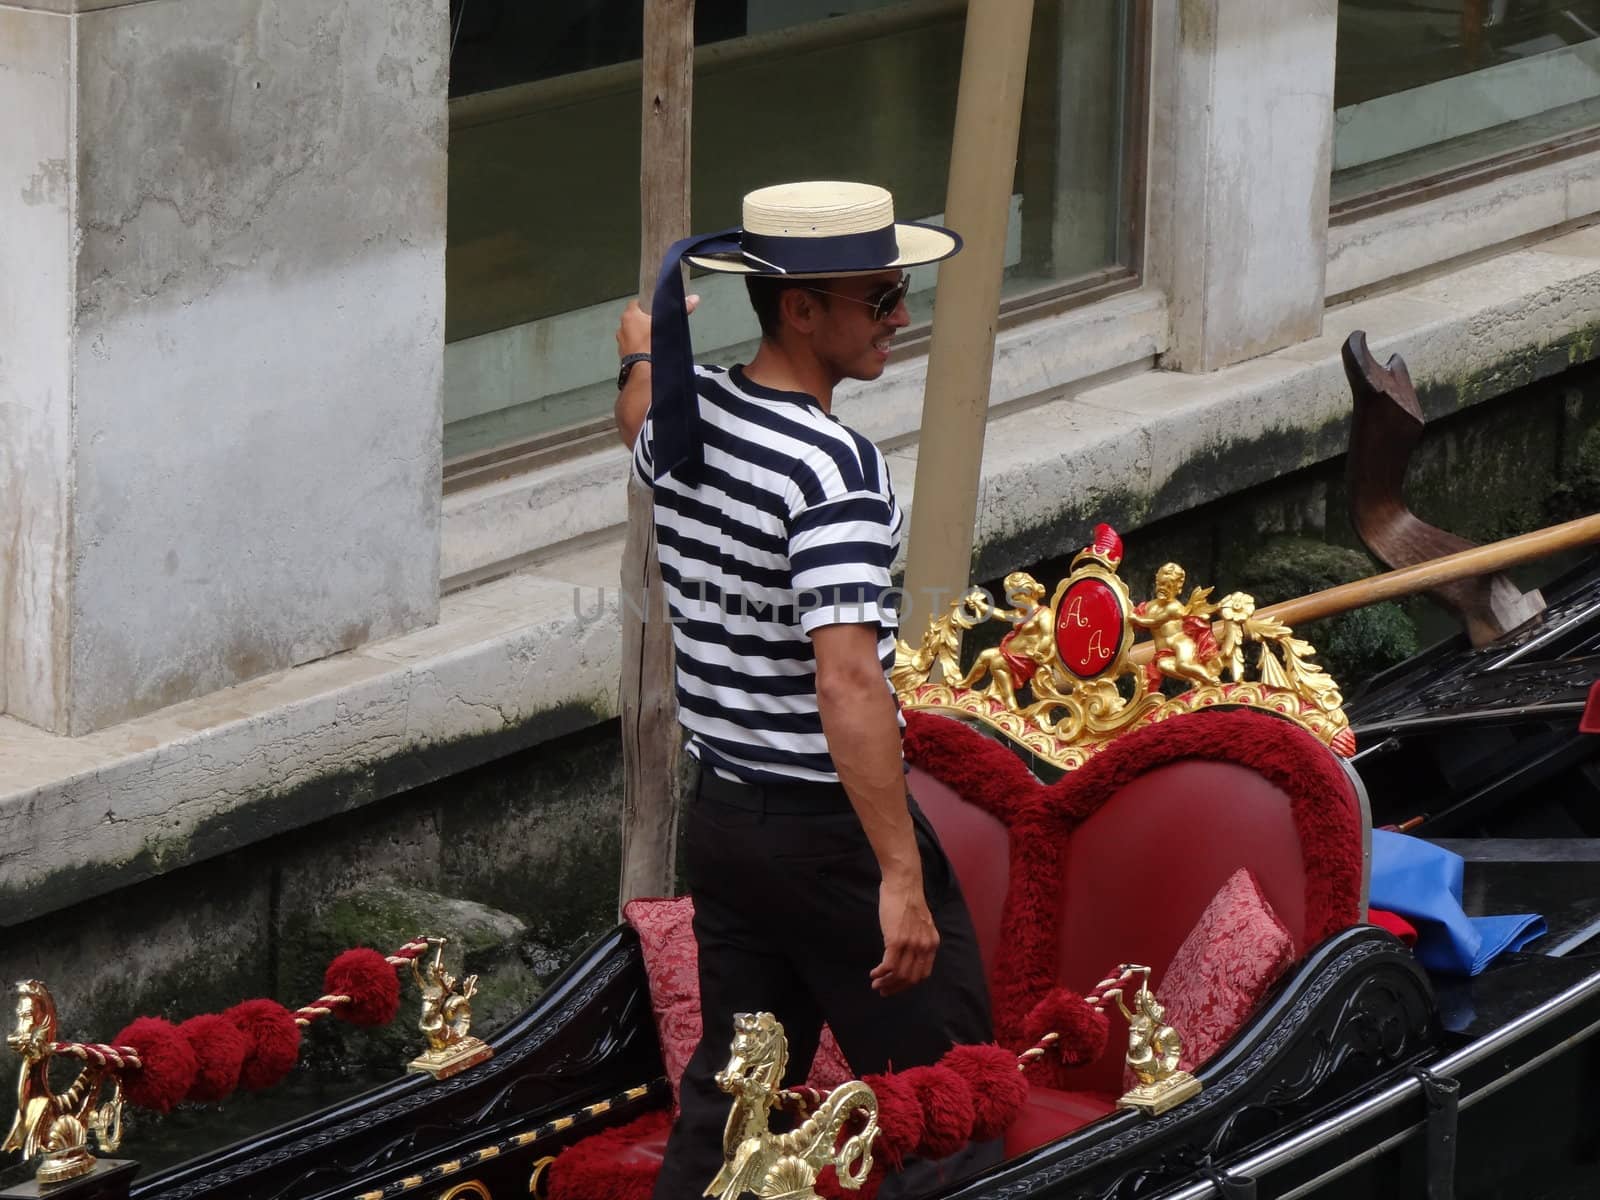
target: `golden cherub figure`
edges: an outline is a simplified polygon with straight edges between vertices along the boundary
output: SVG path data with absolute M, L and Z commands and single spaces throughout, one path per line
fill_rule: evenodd
M 1055 656 L 1054 613 L 1042 603 L 1047 590 L 1026 572 L 1014 572 L 1004 579 L 1005 596 L 1018 606 L 1012 609 L 992 608 L 988 616 L 1011 621 L 1014 627 L 1002 640 L 999 646 L 981 651 L 972 667 L 956 686 L 971 688 L 986 672 L 991 678 L 986 692 L 1010 709 L 1018 708 L 1017 689 L 1031 684 L 1041 667 L 1048 668 Z
M 474 974 L 459 980 L 444 967 L 443 954 L 448 938 L 430 936 L 425 939 L 434 949 L 432 960 L 423 968 L 418 957 L 410 961 L 411 971 L 422 995 L 422 1016 L 418 1026 L 428 1041 L 428 1050 L 408 1065 L 410 1071 L 430 1074 L 442 1079 L 492 1057 L 492 1049 L 470 1033 L 472 1020 L 471 1001 L 477 993 L 478 976 Z
M 1170 562 L 1160 567 L 1155 574 L 1155 596 L 1129 614 L 1134 625 L 1150 630 L 1155 647 L 1154 666 L 1163 674 L 1193 683 L 1216 685 L 1220 680 L 1216 645 L 1210 629 L 1210 618 L 1219 609 L 1208 601 L 1212 588 L 1194 588 L 1187 603 L 1177 599 L 1187 578 L 1182 567 Z
M 1166 1012 L 1149 987 L 1150 967 L 1125 964 L 1118 969 L 1125 977 L 1140 976 L 1140 981 L 1132 996 L 1132 1008 L 1125 1000 L 1122 986 L 1104 992 L 1105 998 L 1113 1001 L 1129 1024 L 1129 1039 L 1126 1063 L 1138 1080 L 1138 1085 L 1119 1099 L 1117 1107 L 1138 1109 L 1156 1115 L 1199 1093 L 1202 1086 L 1194 1076 L 1180 1069 L 1182 1043 L 1179 1033 L 1166 1023 Z
M 1165 1009 L 1148 989 L 1148 980 L 1134 995 L 1134 1007 L 1131 1011 L 1125 1002 L 1121 989 L 1113 989 L 1107 993 L 1129 1023 L 1129 1046 L 1125 1062 L 1143 1085 L 1150 1085 L 1171 1076 L 1177 1071 L 1181 1055 L 1181 1038 L 1173 1028 L 1165 1023 Z
M 418 959 L 411 959 L 411 969 L 423 997 L 423 1015 L 418 1025 L 433 1051 L 445 1051 L 451 1049 L 467 1037 L 471 1024 L 471 1001 L 477 990 L 477 978 L 475 974 L 458 981 L 443 965 L 443 951 L 447 938 L 428 938 L 435 947 L 435 953 L 424 974 Z

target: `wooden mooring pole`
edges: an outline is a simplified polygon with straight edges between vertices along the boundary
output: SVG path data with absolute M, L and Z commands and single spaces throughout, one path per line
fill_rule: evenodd
M 673 647 L 660 578 L 649 489 L 629 479 L 628 533 L 622 561 L 623 604 L 621 705 L 624 776 L 619 907 L 634 897 L 667 895 L 673 892 L 681 743 L 675 700 Z M 694 0 L 646 0 L 644 8 L 641 173 L 640 303 L 648 310 L 661 257 L 670 244 L 689 232 Z
M 940 266 L 916 472 L 901 636 L 915 646 L 941 603 L 963 595 L 969 580 L 1007 227 L 1012 194 L 1033 8 L 1032 0 L 971 0 L 968 6 L 945 218 L 966 241 L 963 252 Z

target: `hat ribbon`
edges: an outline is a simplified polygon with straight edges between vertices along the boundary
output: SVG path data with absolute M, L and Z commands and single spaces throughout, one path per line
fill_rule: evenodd
M 681 260 L 687 255 L 739 253 L 736 227 L 708 235 L 693 235 L 674 242 L 664 254 L 651 305 L 651 421 L 653 432 L 652 452 L 656 482 L 674 469 L 686 480 L 697 476 L 703 463 L 693 359 Z
M 682 261 L 687 256 L 735 255 L 778 274 L 870 270 L 873 265 L 892 263 L 900 253 L 894 224 L 863 233 L 810 237 L 755 234 L 735 228 L 680 239 L 666 250 L 652 300 L 651 367 L 654 479 L 675 470 L 683 481 L 696 477 L 703 463 L 692 347 L 688 325 Z

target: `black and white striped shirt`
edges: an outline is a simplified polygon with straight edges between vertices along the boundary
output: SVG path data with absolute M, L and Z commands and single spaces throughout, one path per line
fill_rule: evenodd
M 750 381 L 740 368 L 695 368 L 705 463 L 694 486 L 681 483 L 670 473 L 654 484 L 654 510 L 662 577 L 674 626 L 680 718 L 690 735 L 689 752 L 723 775 L 750 781 L 837 780 L 818 712 L 811 631 L 830 624 L 867 623 L 879 626 L 878 651 L 886 673 L 892 667 L 897 620 L 889 573 L 899 545 L 903 517 L 891 487 L 885 461 L 876 446 L 823 411 L 812 396 L 766 388 Z M 634 470 L 648 485 L 653 478 L 652 423 L 647 419 L 634 445 Z

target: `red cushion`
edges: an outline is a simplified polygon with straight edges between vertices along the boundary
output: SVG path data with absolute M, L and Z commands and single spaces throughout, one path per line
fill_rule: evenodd
M 698 955 L 692 927 L 694 910 L 691 897 L 633 899 L 624 908 L 624 918 L 638 933 L 666 1075 L 672 1090 L 675 1112 L 681 1077 L 700 1040 L 702 1030 L 698 984 Z M 854 1077 L 830 1029 L 825 1026 L 806 1083 L 825 1092 Z
M 1415 926 L 1395 913 L 1370 907 L 1367 916 L 1368 923 L 1392 933 L 1408 947 L 1415 946 L 1418 939 L 1418 932 Z
M 672 1090 L 675 1111 L 681 1077 L 701 1035 L 697 948 L 692 935 L 693 904 L 688 897 L 665 899 L 635 899 L 624 906 L 623 915 L 639 937 L 666 1077 Z
M 548 1200 L 648 1200 L 658 1177 L 670 1127 L 670 1113 L 658 1111 L 645 1114 L 630 1123 L 586 1137 L 564 1150 L 548 1170 Z
M 1273 983 L 1297 957 L 1290 933 L 1278 918 L 1251 870 L 1240 868 L 1219 889 L 1177 951 L 1156 988 L 1156 995 L 1165 1009 L 1167 1023 L 1177 1030 L 1184 1042 L 1180 1068 L 1189 1071 L 1206 1062 L 1239 1031 L 1264 998 Z
M 1027 1101 L 1023 1109 L 1008 1128 L 1005 1137 L 1005 1156 L 1009 1158 L 1028 1152 L 1112 1113 L 1115 1109 L 1116 1095 L 1090 1092 L 1068 1092 L 1045 1087 L 1034 1086 L 1030 1089 Z

